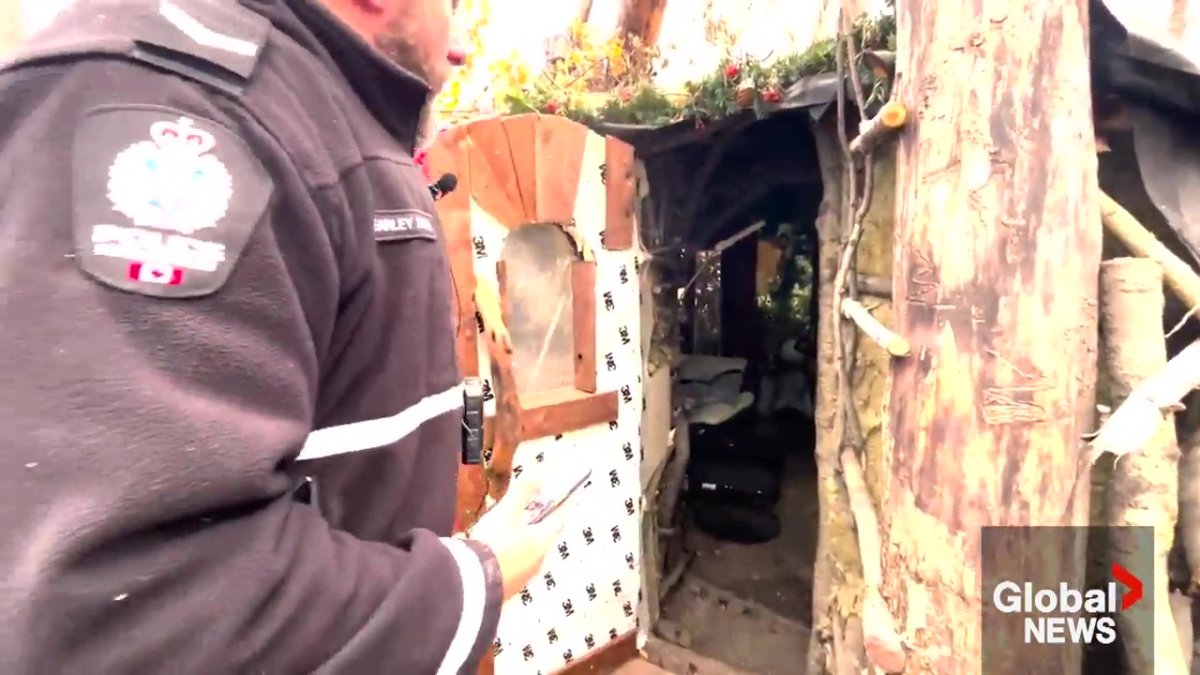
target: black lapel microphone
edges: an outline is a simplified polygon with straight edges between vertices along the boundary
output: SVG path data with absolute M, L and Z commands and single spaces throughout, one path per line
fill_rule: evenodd
M 455 174 L 451 173 L 445 173 L 434 182 L 428 186 L 431 196 L 435 201 L 439 200 L 455 190 L 457 186 L 457 178 Z

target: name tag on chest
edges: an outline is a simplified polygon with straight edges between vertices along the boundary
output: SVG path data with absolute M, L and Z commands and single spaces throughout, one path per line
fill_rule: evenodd
M 436 240 L 437 236 L 433 224 L 431 215 L 416 209 L 395 210 L 379 211 L 375 213 L 373 222 L 374 234 L 376 241 L 391 241 L 415 239 Z

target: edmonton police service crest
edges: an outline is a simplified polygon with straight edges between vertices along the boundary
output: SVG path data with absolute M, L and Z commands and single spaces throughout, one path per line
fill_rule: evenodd
M 226 259 L 226 247 L 223 241 L 197 238 L 195 233 L 216 227 L 227 212 L 233 193 L 233 181 L 229 170 L 211 151 L 217 143 L 212 133 L 195 127 L 193 120 L 181 116 L 177 121 L 158 121 L 149 126 L 149 140 L 138 141 L 118 153 L 108 170 L 107 195 L 114 211 L 124 214 L 132 225 L 102 223 L 92 226 L 91 241 L 93 255 L 130 261 L 126 276 L 131 281 L 173 285 L 184 284 L 184 270 L 215 273 Z
M 215 144 L 214 136 L 194 127 L 192 120 L 181 118 L 176 122 L 159 122 L 152 125 L 150 131 L 151 140 L 136 142 L 118 154 L 109 169 L 108 194 L 115 210 L 127 216 L 135 226 L 178 232 L 187 235 L 215 226 L 226 213 L 232 196 L 232 177 L 223 163 L 209 152 Z

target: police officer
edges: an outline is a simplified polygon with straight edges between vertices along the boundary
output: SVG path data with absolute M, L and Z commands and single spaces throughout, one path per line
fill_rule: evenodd
M 456 365 L 450 268 L 430 195 L 411 156 L 423 108 L 450 68 L 450 0 L 78 0 L 0 70 L 0 471 L 0 672 L 10 675 L 61 673 L 472 673 L 495 634 L 501 601 L 524 587 L 561 531 L 561 516 L 530 526 L 521 515 L 528 492 L 502 499 L 470 538 L 451 538 L 464 401 Z M 293 495 L 307 477 L 314 478 L 305 503 Z

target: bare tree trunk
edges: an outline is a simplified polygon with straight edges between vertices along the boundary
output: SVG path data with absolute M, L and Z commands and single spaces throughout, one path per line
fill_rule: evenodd
M 1141 451 L 1128 456 L 1115 465 L 1109 498 L 1108 524 L 1121 528 L 1143 526 L 1154 528 L 1154 572 L 1151 590 L 1153 603 L 1141 603 L 1118 615 L 1131 675 L 1152 675 L 1156 673 L 1187 673 L 1187 667 L 1180 647 L 1168 593 L 1167 555 L 1173 543 L 1178 509 L 1178 455 L 1174 419 L 1158 419 L 1158 429 Z M 1143 381 L 1159 373 L 1167 363 L 1166 345 L 1161 328 L 1165 303 L 1162 267 L 1153 260 L 1126 258 L 1103 262 L 1100 279 L 1106 368 L 1112 385 L 1114 403 L 1120 403 Z M 1111 560 L 1137 570 L 1146 541 L 1125 536 L 1129 529 L 1113 530 L 1110 537 Z
M 651 46 L 656 44 L 660 33 L 663 17 L 667 4 L 667 0 L 623 0 L 619 23 L 619 28 L 622 34 L 639 38 L 644 45 Z
M 1089 430 L 1094 400 L 1097 330 L 1097 282 L 1101 237 L 1096 158 L 1091 113 L 1085 0 L 1023 0 L 1006 3 L 933 3 L 920 0 L 897 0 L 899 101 L 914 113 L 898 147 L 896 241 L 893 289 L 899 332 L 911 342 L 913 357 L 894 361 L 888 430 L 893 444 L 888 478 L 891 507 L 884 549 L 884 593 L 912 650 L 907 673 L 975 675 L 981 671 L 980 531 L 987 525 L 1086 525 L 1088 490 L 1075 490 L 1083 433 Z M 1018 662 L 1021 673 L 1069 673 L 1079 668 L 1078 650 L 1052 662 Z M 1065 580 L 1082 579 L 1082 550 L 1047 563 Z

